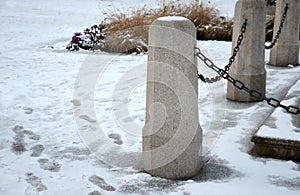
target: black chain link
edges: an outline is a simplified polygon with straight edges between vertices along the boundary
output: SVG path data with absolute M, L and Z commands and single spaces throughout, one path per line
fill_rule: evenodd
M 283 105 L 280 101 L 274 98 L 269 98 L 264 95 L 260 92 L 249 88 L 242 82 L 230 76 L 228 72 L 226 70 L 222 69 L 217 66 L 208 58 L 203 54 L 199 48 L 196 48 L 196 54 L 199 59 L 203 61 L 205 65 L 212 69 L 216 72 L 223 78 L 227 80 L 233 84 L 237 88 L 246 92 L 251 96 L 257 98 L 258 100 L 262 100 L 266 101 L 269 105 L 275 108 L 280 107 L 284 109 L 289 113 L 294 114 L 300 114 L 300 109 L 294 106 L 287 106 Z
M 265 49 L 270 49 L 274 47 L 280 37 L 283 27 L 287 14 L 288 8 L 288 3 L 286 3 L 286 5 L 284 9 L 284 12 L 282 16 L 280 25 L 278 30 L 276 34 L 274 39 L 268 47 L 266 44 Z
M 241 33 L 238 37 L 236 46 L 234 47 L 232 56 L 229 59 L 229 63 L 224 67 L 226 68 L 224 68 L 226 72 L 229 71 L 229 70 L 231 66 L 235 60 L 235 58 L 237 54 L 240 49 L 240 47 L 242 43 L 243 37 L 244 39 L 244 33 L 245 35 L 248 20 L 246 18 L 244 22 L 242 25 L 241 29 Z
M 242 23 L 241 31 L 240 35 L 238 37 L 236 46 L 234 47 L 232 56 L 229 58 L 229 62 L 228 63 L 224 68 L 226 72 L 229 71 L 229 70 L 231 66 L 235 60 L 235 58 L 237 54 L 240 49 L 241 44 L 245 34 L 248 20 L 246 18 L 243 24 Z M 213 83 L 218 81 L 221 80 L 221 76 L 218 76 L 210 78 L 206 77 L 206 78 L 201 74 L 198 73 L 198 77 L 201 81 L 209 83 Z M 200 58 L 204 63 L 208 61 L 211 64 L 207 65 L 211 68 L 213 68 L 212 63 L 213 65 L 212 61 L 211 61 L 203 55 L 202 54 L 203 59 Z M 195 54 L 197 55 L 200 53 L 198 52 Z

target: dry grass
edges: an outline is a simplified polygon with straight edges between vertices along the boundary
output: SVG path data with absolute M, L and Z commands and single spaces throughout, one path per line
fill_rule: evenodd
M 148 36 L 149 25 L 157 18 L 165 16 L 182 16 L 191 20 L 195 25 L 197 32 L 197 40 L 210 40 L 231 41 L 232 37 L 233 23 L 233 19 L 220 16 L 218 11 L 214 8 L 206 6 L 202 3 L 192 0 L 188 3 L 183 3 L 178 0 L 163 0 L 156 9 L 145 7 L 130 10 L 126 14 L 120 10 L 116 10 L 106 13 L 106 19 L 101 23 L 104 27 L 105 40 L 106 44 L 104 50 L 108 52 L 127 53 L 126 54 L 147 52 Z M 267 7 L 266 34 L 266 41 L 272 41 L 274 23 L 275 7 Z
M 195 24 L 197 31 L 197 39 L 206 40 L 222 40 L 231 41 L 232 27 L 233 21 L 224 17 L 220 17 L 218 12 L 215 8 L 207 7 L 202 3 L 200 4 L 195 1 L 192 1 L 187 4 L 183 3 L 178 0 L 172 1 L 162 1 L 157 9 L 148 9 L 146 6 L 141 8 L 132 10 L 127 13 L 121 12 L 119 9 L 106 14 L 106 20 L 101 24 L 105 27 L 104 31 L 106 38 L 106 45 L 105 50 L 109 52 L 128 53 L 134 53 L 147 52 L 148 34 L 149 25 L 157 18 L 165 16 L 182 16 L 188 18 Z

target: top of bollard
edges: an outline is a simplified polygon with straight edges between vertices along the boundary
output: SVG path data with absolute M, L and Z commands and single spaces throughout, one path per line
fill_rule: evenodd
M 189 22 L 189 19 L 184 17 L 178 16 L 166 16 L 162 17 L 156 19 L 158 20 L 165 21 L 184 21 L 188 20 Z

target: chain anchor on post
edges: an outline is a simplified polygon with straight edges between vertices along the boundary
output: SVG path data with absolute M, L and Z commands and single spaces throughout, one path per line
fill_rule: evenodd
M 268 47 L 266 44 L 265 49 L 272 49 L 275 45 L 280 37 L 283 27 L 287 14 L 288 8 L 288 3 L 286 3 L 286 5 L 284 9 L 284 12 L 282 16 L 280 25 L 278 30 L 275 36 L 275 37 L 269 46 Z

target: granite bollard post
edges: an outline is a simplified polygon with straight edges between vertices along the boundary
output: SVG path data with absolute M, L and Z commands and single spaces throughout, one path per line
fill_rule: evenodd
M 277 42 L 270 52 L 270 59 L 269 64 L 275 66 L 287 66 L 291 64 L 294 65 L 299 65 L 299 38 L 300 16 L 299 12 L 300 8 L 300 0 L 278 0 L 277 2 L 276 9 L 274 25 L 273 40 L 275 36 L 281 22 L 282 15 L 285 8 L 287 2 L 288 4 L 288 9 L 286 18 L 283 27 L 281 34 Z
M 264 95 L 265 95 L 266 78 L 265 61 L 265 0 L 238 0 L 235 7 L 234 25 L 233 29 L 232 48 L 234 48 L 238 37 L 241 32 L 241 28 L 246 18 L 247 20 L 247 28 L 239 51 L 234 62 L 231 67 L 229 73 L 233 78 L 237 79 L 242 82 L 248 87 L 257 91 Z M 237 88 L 228 81 L 227 90 L 227 99 L 240 102 L 251 102 L 260 101 L 260 99 L 255 98 L 251 96 L 247 93 Z
M 160 17 L 151 24 L 149 31 L 149 44 L 148 57 L 147 80 L 146 113 L 146 122 L 143 131 L 143 165 L 145 171 L 154 176 L 171 179 L 182 179 L 189 178 L 198 174 L 202 166 L 201 156 L 202 154 L 202 130 L 199 123 L 198 112 L 198 92 L 197 63 L 195 55 L 196 37 L 195 25 L 189 20 L 183 17 Z

